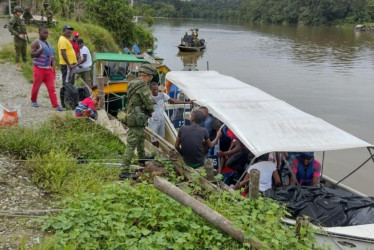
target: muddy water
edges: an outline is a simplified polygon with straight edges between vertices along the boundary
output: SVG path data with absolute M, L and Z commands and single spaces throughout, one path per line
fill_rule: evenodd
M 196 67 L 203 71 L 209 65 L 210 69 L 232 76 L 257 87 L 274 96 L 281 99 L 302 110 L 325 120 L 350 133 L 374 145 L 374 40 L 374 33 L 357 33 L 351 28 L 323 27 L 306 27 L 263 25 L 234 24 L 197 20 L 182 20 L 158 19 L 154 27 L 154 33 L 158 40 L 156 51 L 158 55 L 165 58 L 165 62 L 172 70 L 181 70 L 184 66 Z M 324 167 L 324 173 L 338 180 L 343 177 L 362 162 L 369 156 L 366 149 L 335 152 L 327 152 Z M 207 40 L 207 48 L 205 52 L 192 55 L 178 53 L 177 47 L 183 34 L 191 28 L 200 28 L 199 37 Z M 374 178 L 374 164 L 371 162 L 343 183 L 370 195 L 374 195 L 372 185 Z M 316 157 L 321 160 L 321 154 Z

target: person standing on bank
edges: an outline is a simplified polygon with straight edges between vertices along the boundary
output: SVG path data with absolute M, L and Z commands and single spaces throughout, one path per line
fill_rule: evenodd
M 126 109 L 126 118 L 124 119 L 118 115 L 119 119 L 124 121 L 129 128 L 129 131 L 127 135 L 127 146 L 124 154 L 123 169 L 120 175 L 119 174 L 120 179 L 126 178 L 126 169 L 130 166 L 132 158 L 133 158 L 135 149 L 137 149 L 139 163 L 144 163 L 145 155 L 144 143 L 145 137 L 145 133 L 144 129 L 147 125 L 148 118 L 151 116 L 154 109 L 152 96 L 149 85 L 153 77 L 158 72 L 150 65 L 142 65 L 139 70 L 139 79 L 134 80 L 129 83 L 127 91 L 128 97 L 128 101 Z M 146 157 L 150 159 L 153 157 Z
M 39 107 L 37 100 L 38 93 L 41 85 L 44 82 L 47 88 L 52 106 L 54 108 L 58 111 L 63 111 L 62 107 L 58 105 L 56 93 L 55 88 L 55 80 L 56 72 L 55 74 L 56 64 L 54 58 L 54 50 L 51 44 L 47 40 L 49 33 L 47 27 L 39 27 L 39 38 L 34 41 L 31 46 L 31 56 L 33 59 L 33 85 L 31 95 L 31 107 Z
M 71 27 L 67 25 L 63 26 L 63 33 L 60 37 L 58 41 L 58 47 L 59 59 L 62 76 L 62 82 L 64 87 L 67 83 L 71 83 L 73 86 L 74 84 L 74 77 L 73 70 L 76 66 L 77 62 L 77 58 L 74 50 L 72 45 L 69 40 L 72 35 L 74 28 Z
M 25 65 L 27 65 L 27 58 L 26 54 L 27 48 L 27 30 L 26 28 L 23 20 L 21 20 L 21 17 L 23 13 L 23 8 L 20 6 L 15 6 L 14 11 L 14 15 L 10 21 L 8 28 L 10 32 L 14 37 L 14 43 L 16 54 L 15 60 L 16 62 L 16 70 L 18 71 L 22 71 L 21 67 L 20 66 L 20 58 L 22 55 L 22 59 Z
M 151 82 L 150 85 L 150 89 L 152 94 L 152 98 L 154 103 L 154 111 L 149 119 L 148 123 L 148 127 L 163 138 L 165 138 L 165 130 L 164 107 L 164 103 L 168 101 L 169 103 L 176 104 L 191 104 L 194 102 L 190 100 L 188 101 L 184 101 L 171 98 L 170 96 L 165 93 L 159 91 L 158 84 L 157 82 Z M 159 147 L 159 143 L 156 138 L 152 137 L 151 136 L 151 141 L 154 146 Z
M 80 50 L 80 54 L 77 66 L 74 70 L 74 73 L 84 73 L 84 79 L 87 84 L 92 88 L 92 83 L 90 75 L 90 72 L 92 64 L 92 59 L 91 54 L 89 50 L 84 44 L 84 43 L 83 39 L 78 39 L 77 41 L 79 45 Z

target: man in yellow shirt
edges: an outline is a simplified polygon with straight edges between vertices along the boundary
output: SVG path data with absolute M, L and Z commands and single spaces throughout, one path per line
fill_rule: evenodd
M 74 50 L 71 44 L 69 39 L 71 38 L 74 28 L 71 27 L 67 25 L 63 26 L 63 32 L 59 39 L 58 44 L 59 61 L 62 75 L 62 81 L 64 86 L 68 83 L 70 83 L 74 85 L 74 76 L 73 69 L 76 67 L 77 61 L 76 55 Z

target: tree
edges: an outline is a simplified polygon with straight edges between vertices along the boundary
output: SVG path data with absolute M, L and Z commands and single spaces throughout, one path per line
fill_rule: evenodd
M 129 6 L 124 0 L 88 0 L 86 2 L 87 12 L 91 19 L 92 19 L 98 24 L 109 30 L 114 36 L 117 42 L 122 46 L 129 46 L 136 43 L 141 46 L 152 46 L 154 41 L 152 34 L 147 31 L 143 28 L 133 22 L 133 18 L 136 13 L 134 9 Z

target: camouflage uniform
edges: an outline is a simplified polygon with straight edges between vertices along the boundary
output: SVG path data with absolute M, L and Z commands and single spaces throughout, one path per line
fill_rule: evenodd
M 129 131 L 127 135 L 127 146 L 125 151 L 123 163 L 125 167 L 130 166 L 131 160 L 134 155 L 134 150 L 137 149 L 138 157 L 139 159 L 143 159 L 145 156 L 144 143 L 145 137 L 145 133 L 144 129 L 147 125 L 147 120 L 151 115 L 154 110 L 153 105 L 154 105 L 151 92 L 148 84 L 138 79 L 137 79 L 130 82 L 127 91 L 129 98 L 127 106 L 127 113 L 135 116 L 144 114 L 145 119 L 143 124 L 136 124 L 136 125 L 128 123 Z
M 51 27 L 53 20 L 53 13 L 50 6 L 49 6 L 46 11 L 47 23 L 48 27 Z
M 30 25 L 31 23 L 31 19 L 33 19 L 33 17 L 30 11 L 30 8 L 26 8 L 24 13 L 23 16 L 24 21 L 25 19 L 26 24 Z
M 14 35 L 14 42 L 16 54 L 15 60 L 17 64 L 18 63 L 20 62 L 20 56 L 22 56 L 22 58 L 23 62 L 27 62 L 26 52 L 27 48 L 27 43 L 26 39 L 23 39 L 19 38 L 19 35 L 22 34 L 26 35 L 26 28 L 24 22 L 19 18 L 18 18 L 15 14 L 10 21 L 9 25 L 8 27 L 11 34 Z

